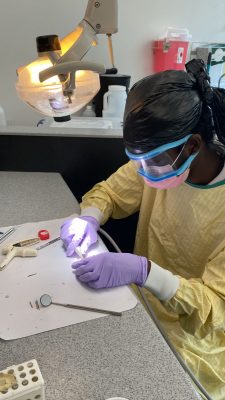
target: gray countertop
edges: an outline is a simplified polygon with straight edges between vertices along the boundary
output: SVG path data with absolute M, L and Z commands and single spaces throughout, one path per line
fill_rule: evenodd
M 111 316 L 102 318 L 13 341 L 6 341 L 0 340 L 0 371 L 8 366 L 21 363 L 34 358 L 38 361 L 46 386 L 46 399 L 62 400 L 104 400 L 108 398 L 117 396 L 124 397 L 130 400 L 156 400 L 160 399 L 193 400 L 198 398 L 187 376 L 141 304 L 138 304 L 134 309 L 123 313 L 121 318 Z M 1 207 L 0 216 L 1 226 L 17 224 L 26 222 L 65 217 L 77 211 L 79 207 L 77 202 L 59 174 L 50 173 L 0 172 L 0 190 Z
M 0 226 L 5 226 L 29 222 L 54 219 L 68 217 L 69 215 L 80 211 L 79 204 L 66 184 L 60 174 L 54 173 L 47 173 L 13 172 L 0 172 L 0 202 L 1 206 L 0 213 Z

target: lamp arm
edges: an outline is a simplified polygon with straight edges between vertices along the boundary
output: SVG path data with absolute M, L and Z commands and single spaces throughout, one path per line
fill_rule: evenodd
M 93 0 L 89 0 L 88 3 L 85 14 L 84 19 L 86 21 L 90 24 L 97 34 L 113 34 L 118 32 L 118 0 L 103 0 L 99 1 Z
M 61 63 L 73 61 L 80 61 L 86 54 L 94 44 L 96 45 L 98 41 L 97 40 L 96 32 L 95 31 L 91 26 L 89 23 L 84 20 L 82 20 L 74 31 L 75 35 L 78 30 L 80 32 L 77 39 L 77 36 L 76 38 L 72 44 L 68 49 L 60 58 L 57 62 L 57 63 Z M 66 43 L 67 38 L 73 35 L 73 32 L 72 32 L 61 40 L 62 47 L 62 49 L 65 41 Z
M 82 59 L 92 46 L 97 44 L 97 34 L 105 34 L 110 35 L 114 33 L 118 32 L 118 0 L 103 0 L 99 1 L 93 0 L 89 0 L 83 20 L 79 23 L 77 28 L 74 32 L 74 35 L 76 38 L 70 47 L 67 50 L 57 62 L 58 64 L 70 61 L 78 61 L 82 60 Z M 62 39 L 62 45 L 69 37 L 73 39 L 73 32 Z M 76 37 L 77 30 L 80 34 Z
M 92 62 L 89 62 L 85 61 L 85 62 L 81 61 L 79 62 L 75 61 L 73 62 L 68 62 L 61 64 L 55 64 L 55 65 L 40 72 L 39 75 L 40 82 L 42 82 L 52 77 L 52 76 L 64 74 L 69 73 L 74 73 L 79 70 L 90 70 L 98 73 L 101 74 L 105 72 L 105 68 L 103 65 Z

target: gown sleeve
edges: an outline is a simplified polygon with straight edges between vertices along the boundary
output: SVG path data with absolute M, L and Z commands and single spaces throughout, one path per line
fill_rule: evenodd
M 83 213 L 85 209 L 94 207 L 100 210 L 102 217 L 100 222 L 103 224 L 111 217 L 117 219 L 126 217 L 134 213 L 139 210 L 142 198 L 143 188 L 143 178 L 138 175 L 136 168 L 132 162 L 129 162 L 120 168 L 105 181 L 103 181 L 97 184 L 88 192 L 82 197 L 81 209 Z
M 178 314 L 180 323 L 183 329 L 189 333 L 194 335 L 198 338 L 203 338 L 208 334 L 216 330 L 220 330 L 225 331 L 225 247 L 219 250 L 216 250 L 209 258 L 201 279 L 186 279 L 179 277 L 180 282 L 179 287 L 174 296 L 163 304 L 168 308 L 172 310 Z

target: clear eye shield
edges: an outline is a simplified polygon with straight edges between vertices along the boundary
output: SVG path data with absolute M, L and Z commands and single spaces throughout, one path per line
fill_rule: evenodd
M 178 176 L 182 174 L 190 165 L 194 158 L 195 158 L 196 154 L 189 156 L 187 160 L 179 167 L 176 166 L 177 161 L 180 156 L 187 141 L 192 135 L 190 134 L 185 137 L 181 139 L 174 142 L 163 145 L 157 148 L 146 153 L 136 154 L 132 153 L 125 149 L 127 156 L 136 164 L 138 169 L 138 173 L 148 179 L 154 181 L 160 181 L 174 176 Z M 174 160 L 167 151 L 168 150 L 179 146 L 183 144 L 183 146 L 180 152 L 175 160 Z

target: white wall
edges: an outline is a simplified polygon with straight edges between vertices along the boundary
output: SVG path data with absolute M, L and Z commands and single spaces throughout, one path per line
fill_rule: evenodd
M 189 28 L 193 41 L 211 41 L 225 42 L 225 0 L 118 0 L 119 6 L 119 33 L 113 36 L 113 41 L 116 65 L 120 73 L 130 74 L 132 78 L 132 83 L 151 72 L 151 61 L 149 55 L 149 71 L 146 67 L 146 49 L 150 47 L 150 41 L 162 36 L 168 26 Z M 9 124 L 34 125 L 42 116 L 26 106 L 17 97 L 14 85 L 16 80 L 16 68 L 29 62 L 36 58 L 36 45 L 35 40 L 36 36 L 50 34 L 57 34 L 62 37 L 72 30 L 83 17 L 86 8 L 87 0 L 1 0 L 0 17 L 0 104 L 4 107 Z M 101 62 L 110 68 L 106 37 L 100 37 L 100 46 L 90 51 L 86 58 Z

